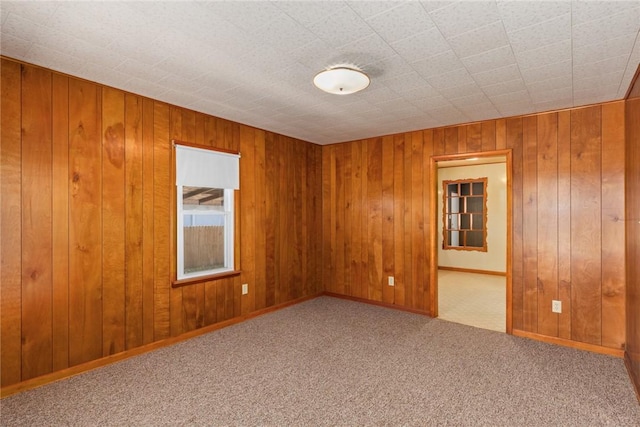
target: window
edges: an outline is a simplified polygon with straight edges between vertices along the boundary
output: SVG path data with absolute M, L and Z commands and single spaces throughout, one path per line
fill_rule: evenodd
M 177 279 L 181 280 L 234 271 L 234 190 L 239 188 L 239 155 L 175 144 L 176 154 L 176 166 L 177 236 L 176 253 Z
M 444 249 L 460 249 L 482 251 L 487 251 L 486 236 L 487 232 L 486 227 L 487 218 L 486 199 L 487 178 L 480 178 L 471 180 L 443 181 L 444 193 L 444 236 L 443 245 Z

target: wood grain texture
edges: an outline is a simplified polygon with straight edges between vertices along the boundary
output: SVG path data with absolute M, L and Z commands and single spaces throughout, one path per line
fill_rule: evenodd
M 558 315 L 551 311 L 552 300 L 558 300 L 558 197 L 558 180 L 557 113 L 537 115 L 537 199 L 538 203 L 537 214 L 537 279 L 538 285 L 537 294 L 538 302 L 537 325 L 538 333 L 550 336 L 558 336 Z
M 564 339 L 571 339 L 571 199 L 570 195 L 571 191 L 571 116 L 570 111 L 560 111 L 558 115 L 558 239 L 558 297 L 563 306 L 562 314 L 558 314 L 558 337 Z
M 640 262 L 640 214 L 640 153 L 640 93 L 638 96 L 628 100 L 625 104 L 626 174 L 625 179 L 625 200 L 626 264 L 626 340 L 625 356 L 628 368 L 634 381 L 636 391 L 640 394 Z M 640 86 L 636 81 L 636 87 Z
M 52 157 L 52 187 L 53 191 L 52 206 L 52 226 L 53 234 L 52 239 L 53 293 L 52 332 L 53 336 L 52 349 L 53 354 L 52 371 L 68 368 L 69 364 L 69 224 L 69 139 L 68 77 L 53 73 L 52 79 L 52 136 L 53 140 Z
M 382 140 L 382 243 L 382 262 L 383 266 L 382 287 L 382 302 L 393 304 L 394 300 L 394 287 L 388 285 L 388 277 L 394 276 L 395 265 L 394 232 L 394 174 L 394 150 L 395 148 L 393 136 L 385 136 Z
M 125 163 L 124 118 L 125 114 L 124 93 L 118 90 L 105 87 L 102 91 L 102 136 L 101 140 L 102 150 L 102 223 L 103 249 L 102 253 L 103 319 L 103 356 L 118 353 L 125 349 L 125 184 Z
M 601 120 L 601 106 L 594 106 L 571 111 L 571 226 L 572 328 L 572 339 L 583 342 L 600 345 L 602 340 L 601 329 L 602 309 L 601 222 Z
M 0 369 L 1 383 L 2 387 L 19 382 L 22 376 L 21 320 L 22 295 L 21 290 L 22 268 L 21 264 L 22 240 L 21 232 L 22 226 L 22 198 L 21 194 L 22 176 L 21 141 L 21 65 L 1 58 L 0 68 L 1 110 L 0 121 L 1 125 L 0 132 L 1 139 L 0 150 L 0 188 L 2 196 L 0 200 L 0 233 L 2 237 L 2 244 L 0 248 L 1 265 L 0 274 L 0 291 L 2 295 L 0 302 L 1 317 L 0 330 L 0 343 L 2 350 L 0 354 Z
M 69 365 L 74 366 L 103 356 L 102 273 L 102 204 L 101 191 L 102 185 L 101 166 L 102 162 L 100 113 L 101 105 L 99 87 L 91 83 L 69 79 L 69 177 L 70 181 L 69 210 Z
M 619 154 L 624 152 L 624 102 L 606 104 L 602 106 L 602 169 L 601 173 L 602 215 L 602 280 L 602 340 L 601 345 L 614 348 L 623 348 L 625 340 L 625 249 L 621 242 L 625 241 L 624 208 L 624 179 L 625 159 Z
M 537 195 L 538 191 L 537 182 L 537 116 L 528 116 L 523 119 L 523 146 L 522 193 L 523 225 L 522 238 L 525 243 L 523 247 L 523 326 L 526 331 L 538 332 L 538 274 L 537 221 L 538 200 Z

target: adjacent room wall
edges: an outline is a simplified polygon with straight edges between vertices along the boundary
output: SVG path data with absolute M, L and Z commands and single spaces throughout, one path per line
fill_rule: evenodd
M 637 72 L 635 83 L 626 104 L 626 214 L 625 218 L 626 234 L 627 280 L 626 284 L 627 306 L 627 343 L 625 356 L 628 367 L 640 399 L 640 80 Z
M 429 198 L 436 185 L 429 180 L 429 156 L 513 149 L 513 251 L 512 255 L 513 287 L 513 329 L 621 350 L 625 341 L 625 291 L 624 206 L 624 100 L 562 111 L 405 133 L 326 146 L 322 146 L 323 236 L 323 281 L 326 291 L 426 311 L 429 306 L 429 225 L 434 213 L 429 212 Z M 562 300 L 563 314 L 551 313 L 552 299 Z M 389 274 L 395 277 L 395 287 L 386 285 Z
M 1 336 L 2 387 L 117 353 L 321 291 L 320 238 L 317 232 L 321 227 L 321 150 L 319 146 L 199 113 L 36 67 L 2 58 L 1 235 Z M 241 188 L 237 197 L 237 265 L 242 275 L 173 289 L 170 272 L 175 261 L 170 242 L 173 231 L 171 196 L 175 188 L 171 182 L 171 138 L 241 152 Z M 249 284 L 249 295 L 241 295 L 241 283 Z
M 437 223 L 438 235 L 438 266 L 506 273 L 507 207 L 506 163 L 493 163 L 491 164 L 454 167 L 439 168 L 437 189 L 438 193 Z M 487 252 L 469 250 L 443 249 L 443 184 L 443 180 L 454 180 L 482 178 L 488 178 L 487 187 Z

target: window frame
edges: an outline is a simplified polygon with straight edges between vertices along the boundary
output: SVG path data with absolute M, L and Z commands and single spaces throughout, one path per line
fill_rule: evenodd
M 224 189 L 225 195 L 229 193 L 229 203 L 225 200 L 225 208 L 230 210 L 229 218 L 230 227 L 224 231 L 231 233 L 232 237 L 225 242 L 226 257 L 230 257 L 230 262 L 225 262 L 227 268 L 217 269 L 212 273 L 210 269 L 206 274 L 190 275 L 183 277 L 185 275 L 178 275 L 178 251 L 182 250 L 178 247 L 183 242 L 179 240 L 179 227 L 182 228 L 184 219 L 178 208 L 178 204 L 182 205 L 182 194 L 178 192 L 185 186 L 198 187 L 198 185 L 178 185 L 176 178 L 177 172 L 177 146 L 194 148 L 222 154 L 230 154 L 238 157 L 238 183 L 239 181 L 239 167 L 240 153 L 237 151 L 201 145 L 173 139 L 171 143 L 172 148 L 171 177 L 171 185 L 175 188 L 170 191 L 171 206 L 170 211 L 171 231 L 171 287 L 174 288 L 241 275 L 241 271 L 238 267 L 239 259 L 239 232 L 238 228 L 239 222 L 239 207 L 237 191 L 239 191 L 239 185 L 234 189 Z
M 483 252 L 488 252 L 487 238 L 488 204 L 488 177 L 481 178 L 448 180 L 443 180 L 442 184 L 443 186 L 443 242 L 442 246 L 444 250 L 457 250 Z M 469 184 L 470 191 L 468 195 L 459 194 L 457 197 L 465 207 L 463 212 L 448 212 L 449 201 L 450 198 L 448 189 L 450 184 L 456 184 L 460 190 L 462 184 Z M 467 198 L 479 198 L 478 195 L 473 194 L 473 183 L 483 183 L 482 205 L 483 209 L 481 213 L 467 212 Z M 459 225 L 456 229 L 448 227 L 449 222 L 447 216 L 452 214 L 463 215 L 469 215 L 469 228 L 463 228 Z M 482 231 L 482 246 L 466 246 L 466 233 L 471 231 Z M 455 246 L 450 244 L 448 236 L 450 231 L 457 231 L 461 234 L 463 243 Z M 480 230 L 473 228 L 473 219 L 475 215 L 482 215 L 482 229 Z

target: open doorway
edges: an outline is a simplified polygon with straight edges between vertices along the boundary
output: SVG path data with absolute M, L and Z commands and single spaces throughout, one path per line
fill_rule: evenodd
M 431 232 L 430 259 L 431 282 L 430 307 L 433 316 L 478 327 L 512 333 L 511 232 L 511 150 L 498 151 L 447 156 L 434 156 L 431 160 L 432 195 L 430 201 L 431 219 L 430 228 Z

